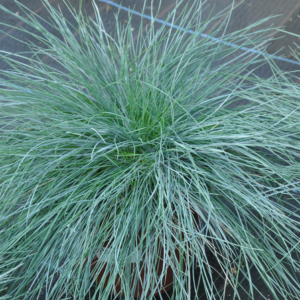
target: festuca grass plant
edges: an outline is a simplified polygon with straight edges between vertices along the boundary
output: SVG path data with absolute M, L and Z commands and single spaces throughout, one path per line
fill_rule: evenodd
M 299 267 L 299 221 L 297 210 L 300 189 L 299 136 L 299 88 L 281 72 L 267 56 L 239 50 L 234 44 L 264 51 L 264 42 L 272 30 L 254 30 L 261 22 L 227 35 L 227 27 L 231 12 L 205 17 L 202 1 L 192 1 L 183 9 L 176 6 L 166 20 L 181 27 L 176 31 L 165 24 L 157 28 L 155 15 L 144 33 L 142 16 L 139 29 L 132 30 L 130 13 L 127 24 L 121 25 L 116 14 L 116 30 L 110 35 L 106 30 L 95 2 L 95 20 L 68 6 L 78 24 L 73 29 L 62 14 L 44 1 L 52 20 L 43 20 L 54 27 L 51 32 L 44 28 L 38 16 L 19 4 L 29 18 L 17 17 L 35 30 L 25 30 L 43 44 L 31 45 L 32 57 L 1 52 L 1 58 L 12 67 L 9 71 L 1 70 L 0 109 L 1 138 L 0 151 L 0 287 L 7 299 L 36 299 L 43 293 L 47 299 L 84 299 L 93 284 L 97 292 L 92 299 L 108 299 L 109 295 L 121 296 L 127 300 L 132 299 L 139 281 L 143 288 L 138 299 L 152 299 L 164 280 L 164 276 L 170 267 L 174 272 L 173 299 L 192 299 L 192 294 L 206 294 L 207 299 L 224 299 L 226 290 L 233 288 L 232 296 L 239 300 L 246 292 L 251 300 L 259 291 L 254 282 L 259 275 L 273 299 L 300 299 L 300 290 L 297 274 Z M 274 73 L 270 79 L 263 79 L 253 75 L 254 63 L 267 63 Z M 60 64 L 64 71 L 52 68 L 39 58 L 46 54 Z M 210 33 L 213 39 L 202 36 L 219 19 L 219 25 Z M 216 275 L 223 279 L 224 287 L 215 286 Z M 162 259 L 163 263 L 162 274 L 154 268 Z M 211 266 L 211 256 L 218 262 L 218 269 Z M 121 279 L 121 291 L 116 290 L 117 279 Z M 98 261 L 92 270 L 91 263 L 97 254 Z M 105 273 L 101 280 L 95 281 L 101 271 Z M 6 13 L 13 13 L 1 6 Z M 132 257 L 138 257 L 132 264 Z

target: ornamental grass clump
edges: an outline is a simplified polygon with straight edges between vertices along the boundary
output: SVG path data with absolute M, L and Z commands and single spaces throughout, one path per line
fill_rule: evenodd
M 97 292 L 92 299 L 108 299 L 109 295 L 133 299 L 137 283 L 143 285 L 138 299 L 151 299 L 156 292 L 161 299 L 164 291 L 160 287 L 169 268 L 173 271 L 173 299 L 191 299 L 191 293 L 206 294 L 208 299 L 223 299 L 226 288 L 233 287 L 233 296 L 241 300 L 241 291 L 252 299 L 258 288 L 253 281 L 253 269 L 261 277 L 273 299 L 300 298 L 300 289 L 297 274 L 299 267 L 299 222 L 298 211 L 300 186 L 299 87 L 280 71 L 268 56 L 239 50 L 234 44 L 264 51 L 264 42 L 273 30 L 254 30 L 259 23 L 228 35 L 226 30 L 231 10 L 211 33 L 214 39 L 201 36 L 220 15 L 205 19 L 202 1 L 194 1 L 179 11 L 179 3 L 166 20 L 180 27 L 177 31 L 166 23 L 157 28 L 154 17 L 144 33 L 142 16 L 139 29 L 131 30 L 131 14 L 127 24 L 120 24 L 116 15 L 116 31 L 110 35 L 106 30 L 95 3 L 96 18 L 92 20 L 69 7 L 78 24 L 76 37 L 65 17 L 44 1 L 52 19 L 47 20 L 60 35 L 60 39 L 42 26 L 38 16 L 20 5 L 29 17 L 20 19 L 34 28 L 31 33 L 43 46 L 31 45 L 33 56 L 24 63 L 20 56 L 2 52 L 1 56 L 12 68 L 8 71 L 1 70 L 0 109 L 1 141 L 0 146 L 0 272 L 0 288 L 9 299 L 35 299 L 44 292 L 46 299 L 84 299 L 94 283 Z M 266 63 L 274 71 L 271 78 L 263 79 L 253 75 L 254 63 Z M 45 53 L 61 65 L 64 71 L 52 68 L 38 58 Z M 215 285 L 215 274 L 224 278 L 224 290 Z M 210 256 L 218 262 L 219 271 L 210 265 Z M 157 273 L 156 265 L 163 260 L 162 273 Z M 120 279 L 122 289 L 117 291 L 115 282 Z M 243 292 L 241 284 L 248 280 L 248 288 Z M 105 276 L 96 281 L 101 271 Z M 57 282 L 53 275 L 59 275 Z

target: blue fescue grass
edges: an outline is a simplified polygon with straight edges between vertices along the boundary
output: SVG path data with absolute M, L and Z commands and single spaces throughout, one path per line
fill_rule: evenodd
M 116 22 L 115 36 L 107 33 L 95 4 L 96 20 L 92 21 L 70 8 L 78 22 L 78 40 L 74 37 L 65 18 L 45 1 L 52 20 L 52 26 L 60 32 L 62 39 L 57 38 L 40 24 L 38 17 L 20 5 L 27 12 L 29 20 L 18 17 L 37 30 L 41 35 L 32 34 L 46 47 L 31 46 L 34 53 L 47 54 L 61 64 L 67 72 L 61 73 L 34 57 L 25 64 L 7 53 L 2 53 L 2 57 L 13 69 L 9 71 L 2 71 L 0 120 L 1 132 L 0 157 L 1 206 L 0 219 L 0 264 L 1 276 L 0 289 L 5 289 L 11 299 L 35 299 L 45 285 L 48 299 L 59 299 L 66 291 L 76 299 L 83 299 L 103 267 L 110 274 L 108 286 L 104 289 L 104 280 L 96 285 L 101 299 L 105 299 L 113 292 L 116 275 L 123 281 L 120 294 L 131 300 L 135 292 L 131 285 L 139 279 L 139 272 L 130 272 L 132 254 L 143 257 L 143 266 L 148 270 L 141 299 L 153 296 L 169 267 L 173 268 L 176 299 L 190 299 L 192 289 L 200 290 L 192 275 L 197 265 L 208 300 L 223 298 L 216 290 L 213 276 L 209 269 L 208 252 L 213 253 L 223 271 L 219 275 L 234 288 L 238 300 L 240 282 L 235 270 L 250 282 L 248 293 L 251 298 L 256 289 L 250 270 L 254 266 L 276 300 L 300 295 L 300 288 L 296 277 L 299 267 L 299 220 L 298 216 L 300 167 L 299 160 L 299 88 L 266 56 L 254 56 L 228 46 L 227 42 L 236 43 L 244 47 L 262 47 L 271 30 L 253 30 L 260 22 L 234 33 L 226 34 L 227 18 L 211 35 L 220 37 L 225 43 L 198 38 L 216 17 L 204 21 L 200 18 L 203 8 L 200 1 L 193 2 L 176 18 L 177 6 L 167 19 L 187 31 L 175 31 L 164 25 L 156 32 L 153 22 L 148 31 L 142 35 L 143 17 L 140 24 L 138 39 L 134 43 L 131 28 L 131 19 L 123 26 Z M 253 65 L 259 62 L 269 64 L 273 71 L 273 78 L 263 79 L 252 74 Z M 164 251 L 164 273 L 158 277 L 155 267 L 162 247 Z M 53 266 L 62 270 L 58 282 L 50 289 L 53 277 Z M 97 252 L 101 254 L 96 267 L 92 272 L 90 265 Z M 178 249 L 181 254 L 180 261 L 175 257 Z M 233 106 L 240 99 L 244 105 Z M 198 33 L 190 36 L 188 29 Z M 102 247 L 108 241 L 111 247 Z

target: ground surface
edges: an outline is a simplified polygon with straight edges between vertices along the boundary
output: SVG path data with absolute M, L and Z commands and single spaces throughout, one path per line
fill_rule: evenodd
M 259 1 L 255 0 L 236 0 L 234 5 L 238 7 L 233 11 L 227 32 L 232 32 L 269 16 L 277 16 L 264 23 L 261 27 L 276 26 L 285 26 L 291 33 L 300 33 L 300 18 L 296 16 L 300 14 L 300 0 L 263 0 Z M 20 41 L 38 42 L 33 38 L 16 29 L 22 27 L 32 31 L 28 25 L 20 21 L 15 17 L 0 10 L 0 22 L 8 25 L 0 25 L 0 50 L 15 53 L 25 52 L 30 50 L 27 46 Z M 276 39 L 273 43 L 269 45 L 267 50 L 269 53 L 287 57 L 293 59 L 290 48 L 295 49 L 295 43 L 299 42 L 295 36 L 278 33 L 273 37 L 284 37 L 281 39 Z M 113 31 L 115 27 L 115 20 L 114 15 L 119 10 L 115 7 L 96 0 L 97 2 L 106 27 L 108 31 Z M 207 8 L 203 15 L 205 18 L 214 7 L 213 14 L 218 13 L 232 4 L 232 0 L 208 0 L 205 5 Z M 20 3 L 43 18 L 47 17 L 48 12 L 43 6 L 40 0 L 35 1 L 29 0 L 20 0 Z M 176 0 L 162 0 L 160 12 L 158 17 L 164 20 L 176 4 Z M 143 0 L 113 0 L 112 2 L 141 11 L 143 6 Z M 24 12 L 11 0 L 0 0 L 0 3 L 13 12 L 20 15 L 25 16 Z M 74 24 L 71 14 L 67 10 L 62 0 L 50 0 L 49 2 L 55 7 L 60 6 L 63 12 L 70 22 Z M 154 13 L 158 10 L 159 4 L 159 0 L 153 0 L 152 5 L 150 0 L 146 0 L 146 13 L 151 14 L 151 9 Z M 91 0 L 83 0 L 83 8 L 90 17 L 95 18 Z M 284 70 L 295 71 L 299 69 L 299 65 L 278 61 L 279 67 Z M 133 34 L 136 34 L 139 21 L 139 17 L 135 16 L 133 20 Z M 60 68 L 56 63 L 46 56 L 41 56 L 42 60 L 51 65 Z M 128 19 L 128 13 L 121 10 L 119 19 L 122 23 Z M 260 74 L 262 76 L 269 76 L 270 72 L 262 67 Z M 4 70 L 8 68 L 7 64 L 0 59 L 0 69 Z M 72 0 L 71 2 L 76 9 L 79 4 L 80 0 Z M 207 29 L 208 34 L 217 23 L 212 21 L 211 27 Z M 44 23 L 45 27 L 49 30 L 53 32 L 52 27 Z
M 300 14 L 300 0 L 247 0 L 242 3 L 240 1 L 236 1 L 235 5 L 240 4 L 233 12 L 228 28 L 228 32 L 233 32 L 263 18 L 273 15 L 278 15 L 267 21 L 264 26 L 285 26 L 288 31 L 300 34 L 300 18 L 296 16 Z M 18 30 L 21 27 L 33 31 L 25 23 L 10 15 L 0 10 L 0 22 L 8 25 L 0 24 L 0 50 L 12 53 L 18 53 L 22 52 L 29 57 L 29 54 L 25 54 L 31 49 L 22 42 L 28 42 L 37 43 L 37 40 Z M 274 37 L 284 36 L 281 40 L 277 39 L 268 46 L 267 50 L 270 54 L 274 54 L 294 59 L 291 53 L 291 49 L 296 49 L 295 43 L 299 43 L 298 39 L 291 35 L 286 35 L 283 33 L 277 33 Z M 115 20 L 114 15 L 118 10 L 116 7 L 99 2 L 96 2 L 99 8 L 105 25 L 108 31 L 113 31 L 115 27 Z M 21 0 L 19 2 L 43 18 L 47 18 L 48 12 L 43 6 L 40 0 Z M 268 299 L 272 300 L 273 298 L 261 281 L 253 268 L 253 279 L 258 288 L 261 293 L 256 292 L 254 300 Z M 232 0 L 208 0 L 207 3 L 211 8 L 215 7 L 213 14 L 216 14 L 232 4 Z M 124 6 L 133 8 L 137 11 L 142 11 L 143 0 L 114 0 L 113 2 Z M 165 19 L 170 11 L 176 4 L 176 0 L 163 0 L 158 18 Z M 12 0 L 0 0 L 0 4 L 3 5 L 16 14 L 26 17 L 24 13 Z M 300 66 L 296 64 L 278 61 L 278 66 L 283 70 L 299 72 Z M 50 0 L 48 1 L 56 7 L 60 6 L 66 17 L 74 24 L 71 14 L 66 10 L 62 0 Z M 94 13 L 92 5 L 92 0 L 83 0 L 83 8 L 90 17 L 94 19 Z M 146 13 L 151 15 L 151 10 L 157 12 L 159 0 L 154 0 L 152 4 L 150 0 L 147 0 L 146 7 Z M 48 64 L 59 69 L 61 68 L 55 61 L 46 56 L 41 55 L 39 58 Z M 258 71 L 261 76 L 267 77 L 271 74 L 268 68 L 261 67 Z M 221 279 L 216 279 L 216 285 L 219 290 L 223 291 L 226 283 Z M 229 300 L 233 299 L 233 292 L 228 285 L 224 299 Z M 124 23 L 128 18 L 128 13 L 121 10 L 119 20 Z M 132 25 L 134 35 L 139 22 L 139 17 L 134 17 Z M 10 67 L 0 58 L 0 69 L 5 70 Z M 78 7 L 80 0 L 72 0 L 73 7 Z M 246 293 L 240 292 L 243 296 L 242 300 L 249 299 Z M 248 286 L 247 281 L 242 285 L 247 292 Z M 54 32 L 48 24 L 44 23 L 45 27 Z M 207 33 L 216 25 L 213 22 Z M 217 264 L 212 260 L 211 264 L 218 268 Z M 208 9 L 204 14 L 208 14 Z M 44 299 L 42 295 L 39 299 Z M 147 26 L 146 22 L 143 26 Z M 202 294 L 200 290 L 198 294 Z

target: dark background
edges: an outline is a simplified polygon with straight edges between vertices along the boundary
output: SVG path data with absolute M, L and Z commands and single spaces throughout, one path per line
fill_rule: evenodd
M 300 34 L 300 1 L 296 0 L 236 0 L 234 4 L 237 8 L 233 11 L 227 31 L 229 33 L 241 29 L 254 22 L 270 16 L 275 16 L 257 28 L 273 26 L 283 26 L 290 32 Z M 12 53 L 17 53 L 29 51 L 29 47 L 20 41 L 38 43 L 33 37 L 18 30 L 21 27 L 33 31 L 29 26 L 15 17 L 0 10 L 0 22 L 5 24 L 0 24 L 0 50 Z M 293 60 L 291 49 L 295 50 L 299 39 L 292 35 L 288 35 L 281 32 L 274 33 L 275 40 L 267 47 L 268 53 L 283 56 Z M 111 32 L 115 29 L 115 15 L 119 9 L 115 7 L 96 0 L 98 6 L 105 25 L 107 30 Z M 213 15 L 216 14 L 232 4 L 233 0 L 207 0 L 205 5 L 207 8 L 204 14 L 205 17 L 213 8 Z M 47 19 L 48 13 L 40 0 L 20 0 L 19 2 L 43 18 Z M 164 20 L 176 4 L 176 0 L 161 0 L 161 7 L 158 17 Z M 114 3 L 121 4 L 126 7 L 134 8 L 138 12 L 142 11 L 144 0 L 113 0 Z M 55 8 L 60 7 L 65 16 L 71 23 L 75 24 L 70 13 L 62 0 L 48 0 Z M 0 0 L 0 3 L 16 14 L 21 16 L 25 16 L 24 12 L 17 6 L 13 0 Z M 298 71 L 300 66 L 295 64 L 277 61 L 278 65 L 282 70 L 291 71 Z M 159 0 L 153 0 L 152 5 L 150 0 L 146 0 L 146 14 L 150 14 L 152 10 L 155 14 L 158 10 Z M 94 19 L 94 13 L 92 5 L 92 0 L 83 0 L 82 8 L 86 11 L 87 15 Z M 133 35 L 137 34 L 140 18 L 134 15 L 132 24 L 133 30 Z M 41 56 L 41 59 L 46 63 L 57 68 L 61 67 L 47 56 Z M 119 22 L 126 22 L 129 14 L 125 11 L 121 11 L 119 17 Z M 261 68 L 259 76 L 268 77 L 271 73 L 266 68 Z M 7 64 L 0 57 L 0 70 L 4 70 L 8 68 Z M 80 0 L 71 0 L 70 3 L 78 9 Z M 213 21 L 207 31 L 208 34 L 216 25 L 217 21 Z M 50 31 L 54 32 L 50 26 L 44 23 L 45 27 Z M 145 28 L 148 22 L 145 19 Z
M 284 26 L 286 30 L 293 33 L 300 34 L 300 0 L 247 0 L 243 1 L 236 1 L 235 6 L 239 6 L 233 12 L 228 28 L 228 33 L 242 28 L 270 15 L 277 16 L 265 22 L 264 27 L 273 26 Z M 29 47 L 22 42 L 38 43 L 36 39 L 25 33 L 18 30 L 18 28 L 22 27 L 34 32 L 30 27 L 16 17 L 6 13 L 0 10 L 0 22 L 5 24 L 0 24 L 0 50 L 12 53 L 21 53 L 30 58 Z M 300 42 L 296 37 L 277 32 L 273 35 L 275 39 L 267 48 L 268 53 L 282 56 L 294 60 L 291 50 L 297 49 L 296 44 Z M 111 32 L 115 29 L 115 15 L 119 9 L 101 2 L 96 2 L 98 6 L 105 25 L 107 30 Z M 252 269 L 253 283 L 259 288 L 252 299 L 257 300 L 267 299 L 270 300 L 274 299 L 259 278 L 254 268 Z M 20 0 L 19 2 L 43 18 L 46 19 L 49 14 L 40 0 Z M 206 5 L 214 9 L 213 14 L 215 14 L 232 4 L 232 0 L 208 0 Z M 162 0 L 161 8 L 158 17 L 164 20 L 176 4 L 176 0 Z M 132 8 L 139 12 L 143 9 L 143 0 L 114 0 L 113 2 Z M 21 16 L 25 16 L 24 12 L 11 0 L 0 0 L 0 4 L 3 5 L 16 14 Z M 62 0 L 48 0 L 55 7 L 60 7 L 66 18 L 73 24 L 75 24 L 70 13 L 66 8 Z M 300 69 L 300 65 L 278 61 L 279 68 L 290 72 L 294 70 L 297 74 Z M 83 0 L 82 7 L 91 18 L 94 19 L 94 11 L 92 5 L 92 0 Z M 159 0 L 154 0 L 151 6 L 151 0 L 146 0 L 146 14 L 151 14 L 151 9 L 155 14 L 158 10 Z M 242 296 L 242 300 L 246 300 L 251 299 L 243 289 L 248 290 L 249 286 L 248 282 L 243 282 L 239 291 Z M 56 68 L 60 69 L 61 67 L 58 63 L 46 56 L 41 55 L 40 58 L 46 63 Z M 225 284 L 224 280 L 216 276 L 216 287 L 221 295 L 225 288 Z M 137 33 L 138 25 L 140 20 L 138 16 L 134 16 L 132 24 L 133 35 Z M 227 284 L 224 300 L 233 300 L 233 291 Z M 259 70 L 260 76 L 267 77 L 271 74 L 269 69 L 262 66 Z M 121 11 L 119 17 L 119 21 L 125 23 L 128 19 L 128 12 Z M 0 70 L 7 70 L 9 67 L 0 57 Z M 78 9 L 80 0 L 72 0 L 71 2 L 74 7 Z M 215 269 L 219 268 L 212 256 L 211 264 Z M 211 26 L 207 31 L 208 34 L 216 24 L 212 22 Z M 45 27 L 54 32 L 50 26 L 44 23 Z M 45 299 L 44 295 L 38 299 Z M 199 295 L 203 293 L 200 288 Z M 200 299 L 207 299 L 204 296 Z M 148 24 L 146 20 L 144 26 Z M 85 299 L 89 299 L 88 295 Z

